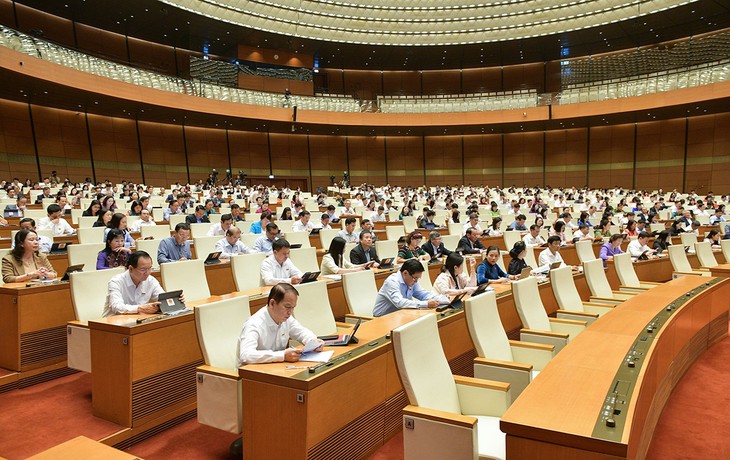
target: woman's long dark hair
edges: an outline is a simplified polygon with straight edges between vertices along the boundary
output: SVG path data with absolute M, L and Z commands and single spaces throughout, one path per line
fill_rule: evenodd
M 16 260 L 21 261 L 25 251 L 23 244 L 25 240 L 30 233 L 37 234 L 35 230 L 29 229 L 20 229 L 15 235 L 14 239 L 15 245 L 10 253 Z
M 459 287 L 459 283 L 457 277 L 455 273 L 455 268 L 462 265 L 464 263 L 464 259 L 461 255 L 456 252 L 452 252 L 447 258 L 441 270 L 450 274 L 455 283 L 455 286 Z
M 343 258 L 344 251 L 346 244 L 346 240 L 340 237 L 335 237 L 331 242 L 329 248 L 329 253 L 333 258 L 335 263 L 338 267 L 342 268 L 343 262 L 344 256 Z

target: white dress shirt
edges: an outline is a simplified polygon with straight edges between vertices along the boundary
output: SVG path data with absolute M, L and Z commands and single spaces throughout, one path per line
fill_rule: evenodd
M 233 255 L 242 254 L 248 254 L 256 252 L 248 247 L 243 243 L 239 240 L 232 246 L 225 237 L 216 242 L 215 251 L 221 252 L 220 258 L 225 259 L 229 258 Z
M 261 265 L 261 276 L 265 285 L 274 285 L 282 282 L 291 283 L 291 277 L 300 277 L 304 274 L 288 258 L 281 266 L 272 254 L 263 261 Z
M 278 362 L 284 361 L 285 351 L 291 338 L 304 344 L 317 339 L 314 333 L 304 327 L 292 316 L 282 323 L 278 325 L 270 315 L 266 306 L 252 315 L 245 323 L 238 341 L 239 364 Z
M 130 225 L 129 229 L 131 233 L 132 232 L 136 233 L 141 231 L 141 227 L 146 226 L 153 226 L 157 224 L 154 221 L 151 216 L 147 222 L 141 219 L 136 220 Z
M 165 292 L 156 278 L 150 275 L 146 280 L 141 282 L 138 286 L 134 285 L 128 270 L 115 276 L 108 282 L 108 293 L 104 310 L 103 317 L 106 317 L 118 314 L 132 314 L 138 312 L 138 307 L 152 301 L 156 301 L 159 295 Z
M 62 217 L 58 218 L 58 223 L 53 223 L 48 216 L 40 219 L 37 228 L 43 230 L 52 230 L 54 236 L 61 236 L 67 234 L 73 234 L 75 231 L 66 220 Z
M 339 231 L 336 236 L 339 237 L 343 238 L 348 243 L 358 243 L 359 241 L 359 234 L 355 231 L 352 232 L 354 233 L 349 234 L 344 230 Z
M 223 236 L 226 234 L 226 230 L 223 229 L 221 224 L 219 221 L 218 223 L 212 224 L 207 233 L 207 236 Z
M 547 248 L 541 252 L 538 259 L 538 266 L 541 267 L 547 265 L 551 265 L 554 263 L 559 262 L 561 263 L 560 267 L 563 267 L 565 264 L 558 250 L 554 255 L 550 250 L 551 249 Z
M 301 232 L 305 231 L 309 232 L 314 228 L 312 223 L 311 222 L 311 221 L 306 224 L 302 224 L 301 220 L 294 222 L 292 226 L 292 230 L 296 232 Z
M 587 239 L 591 239 L 589 240 L 593 241 L 595 237 L 590 230 L 587 234 L 583 234 L 583 232 L 579 229 L 573 233 L 573 238 L 576 239 L 576 238 L 580 240 Z
M 525 243 L 527 247 L 532 247 L 539 246 L 545 244 L 545 240 L 542 236 L 538 234 L 537 237 L 533 237 L 530 233 L 527 233 L 522 239 L 524 243 Z
M 641 254 L 651 249 L 647 245 L 643 245 L 636 239 L 630 242 L 627 247 L 627 251 L 632 257 L 637 258 L 641 256 Z
M 468 222 L 463 225 L 462 234 L 462 236 L 464 236 L 469 228 L 473 228 L 472 227 L 472 225 Z M 477 225 L 473 227 L 474 228 L 481 232 L 483 231 L 478 223 Z
M 381 214 L 379 214 L 377 210 L 370 215 L 370 221 L 374 223 L 377 222 L 384 222 L 386 221 L 386 217 L 385 213 Z

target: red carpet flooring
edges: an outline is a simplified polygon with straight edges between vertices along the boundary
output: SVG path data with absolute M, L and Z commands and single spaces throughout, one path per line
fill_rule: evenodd
M 697 360 L 677 386 L 661 417 L 646 460 L 689 460 L 730 459 L 730 363 L 730 337 L 716 345 Z M 91 416 L 91 376 L 80 373 L 0 395 L 0 456 L 13 460 L 22 459 L 80 435 L 84 435 L 92 439 L 100 439 L 120 429 L 117 425 Z M 200 425 L 193 419 L 130 448 L 128 452 L 149 460 L 164 459 L 228 459 L 228 448 L 235 435 Z M 394 460 L 403 458 L 402 437 L 398 434 L 371 456 L 369 460 Z
M 11 460 L 23 459 L 80 435 L 84 435 L 92 439 L 100 439 L 118 431 L 123 428 L 110 422 L 92 416 L 91 391 L 91 375 L 83 373 L 78 373 L 36 385 L 0 394 L 0 455 Z

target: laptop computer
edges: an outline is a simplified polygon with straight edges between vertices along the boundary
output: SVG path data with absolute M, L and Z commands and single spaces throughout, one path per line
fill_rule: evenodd
M 383 260 L 382 258 L 379 266 L 379 268 L 390 268 L 393 266 L 394 258 L 384 258 Z
M 221 262 L 220 259 L 221 251 L 216 251 L 211 253 L 207 256 L 207 257 L 204 262 L 205 265 L 217 264 Z
M 51 247 L 50 251 L 48 252 L 51 254 L 66 254 L 67 252 L 67 246 L 74 243 L 64 242 L 54 242 Z
M 363 319 L 358 319 L 351 334 L 343 334 L 339 335 L 337 339 L 325 341 L 325 346 L 346 346 L 350 344 L 354 344 L 358 343 L 358 339 L 355 336 L 358 329 Z
M 460 293 L 453 298 L 449 304 L 443 305 L 436 308 L 436 312 L 442 312 L 448 309 L 459 309 L 463 307 L 463 303 L 462 299 L 466 296 L 466 293 Z
M 61 277 L 61 281 L 68 281 L 70 273 L 79 272 L 81 272 L 84 266 L 84 264 L 78 264 L 74 265 L 68 266 L 62 278 Z
M 5 208 L 4 211 L 4 217 L 22 217 L 23 212 L 19 209 L 13 209 Z
M 187 313 L 191 313 L 194 311 L 186 309 L 185 305 L 179 298 L 183 291 L 181 290 L 162 293 L 158 296 L 158 300 L 160 303 L 160 309 L 163 314 L 169 316 L 174 316 Z
M 302 275 L 302 280 L 300 284 L 303 284 L 316 281 L 321 272 L 319 271 L 315 271 L 317 272 L 307 272 Z

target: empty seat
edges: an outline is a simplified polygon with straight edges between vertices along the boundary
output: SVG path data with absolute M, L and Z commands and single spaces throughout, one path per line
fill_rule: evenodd
M 589 240 L 584 240 L 576 242 L 575 246 L 577 255 L 581 263 L 597 259 L 597 258 L 593 250 L 593 242 Z
M 621 286 L 619 287 L 623 290 L 637 290 L 640 292 L 660 285 L 662 283 L 645 282 L 641 282 L 636 274 L 630 254 L 626 253 L 614 255 L 613 261 L 614 265 Z
M 236 255 L 231 257 L 231 268 L 237 292 L 246 291 L 264 286 L 260 271 L 261 264 L 267 256 L 261 253 L 246 254 Z
M 294 311 L 295 318 L 305 327 L 313 332 L 318 336 L 332 335 L 337 333 L 337 325 L 330 304 L 327 289 L 327 283 L 323 280 L 295 286 L 299 294 L 297 305 Z
M 152 260 L 153 267 L 154 271 L 159 269 L 159 264 L 157 260 L 157 256 L 158 250 L 161 240 L 159 239 L 155 239 L 151 240 L 138 240 L 136 243 L 136 251 L 143 251 L 147 252 L 150 256 Z
M 710 272 L 705 270 L 694 270 L 691 266 L 686 255 L 684 245 L 672 245 L 668 247 L 669 258 L 673 268 L 673 278 L 686 275 L 710 276 Z
M 160 268 L 162 285 L 166 291 L 182 290 L 185 297 L 186 302 L 193 302 L 211 297 L 210 291 L 207 281 L 203 260 L 196 260 L 180 261 L 161 264 Z
M 83 271 L 95 271 L 98 255 L 100 251 L 104 250 L 106 244 L 99 242 L 97 243 L 75 244 L 67 246 L 68 261 L 70 265 L 74 265 L 83 264 Z
M 105 243 L 104 237 L 105 227 L 92 227 L 90 228 L 81 228 L 77 229 L 78 240 L 80 244 L 96 243 Z
M 375 275 L 373 270 L 363 270 L 363 271 L 347 273 L 342 275 L 342 284 L 345 298 L 351 315 L 346 315 L 346 322 L 350 322 L 347 317 L 352 316 L 359 318 L 372 318 L 375 301 L 378 291 L 375 280 Z
M 215 247 L 217 242 L 224 237 L 220 236 L 203 236 L 194 238 L 194 246 L 197 259 L 205 260 L 209 254 L 215 252 Z
M 616 306 L 611 304 L 596 302 L 586 302 L 581 299 L 576 286 L 571 268 L 567 266 L 556 269 L 550 271 L 550 276 L 551 286 L 559 307 L 558 316 L 570 319 L 577 319 L 577 317 L 572 317 L 571 313 L 588 313 L 600 316 L 609 312 Z
M 585 277 L 592 294 L 590 300 L 608 303 L 620 303 L 633 297 L 637 292 L 623 291 L 616 291 L 612 290 L 605 273 L 603 265 L 603 261 L 599 259 L 583 263 Z
M 695 243 L 694 246 L 698 259 L 700 263 L 701 269 L 709 269 L 715 267 L 719 265 L 713 253 L 710 241 L 706 241 L 699 243 Z
M 171 232 L 170 228 L 166 225 L 151 225 L 147 226 L 142 226 L 140 229 L 140 233 L 142 238 L 149 238 L 151 237 L 156 240 L 161 240 L 167 238 L 171 236 Z
M 290 251 L 290 259 L 295 266 L 303 272 L 316 272 L 320 270 L 316 254 L 316 248 L 308 247 L 297 248 Z

